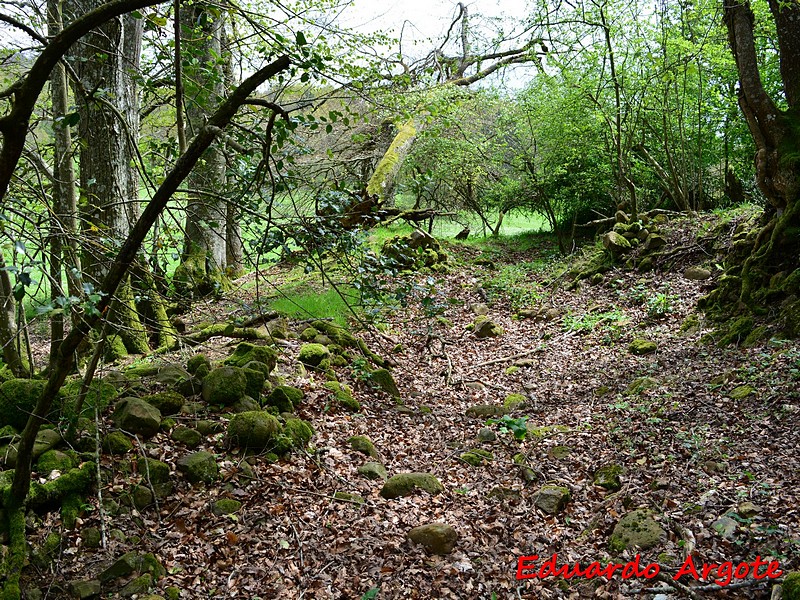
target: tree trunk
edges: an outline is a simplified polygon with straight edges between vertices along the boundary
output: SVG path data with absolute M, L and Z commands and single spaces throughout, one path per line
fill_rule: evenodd
M 80 273 L 81 266 L 76 244 L 77 220 L 77 199 L 70 127 L 65 121 L 69 108 L 68 82 L 63 64 L 59 64 L 53 69 L 50 81 L 53 123 L 54 153 L 52 200 L 52 211 L 50 227 L 50 266 L 51 300 L 56 307 L 59 298 L 66 295 L 80 297 L 82 293 L 79 280 L 73 273 Z M 50 37 L 56 36 L 63 28 L 61 0 L 48 0 L 48 33 Z M 64 336 L 64 313 L 51 316 L 51 330 L 50 353 L 54 353 Z M 62 285 L 64 270 L 67 278 L 67 294 Z
M 219 292 L 227 286 L 225 274 L 228 257 L 227 239 L 228 205 L 218 192 L 225 187 L 225 162 L 220 141 L 207 149 L 188 179 L 189 187 L 192 191 L 188 200 L 185 227 L 185 241 L 182 262 L 175 274 L 176 287 L 181 295 L 205 295 Z M 224 71 L 222 61 L 223 18 L 203 4 L 184 5 L 181 14 L 184 35 L 182 46 L 185 61 L 182 67 L 188 135 L 191 139 L 205 125 L 208 117 L 208 107 L 217 105 L 224 96 Z
M 398 131 L 388 149 L 378 163 L 367 185 L 368 194 L 378 196 L 379 202 L 392 201 L 396 184 L 396 178 L 405 159 L 411 151 L 414 142 L 419 133 L 419 126 L 411 119 L 399 125 Z
M 83 219 L 84 277 L 96 290 L 110 267 L 109 258 L 128 235 L 132 224 L 139 216 L 139 181 L 136 146 L 139 126 L 139 106 L 134 75 L 138 70 L 144 20 L 124 15 L 91 32 L 76 48 L 81 60 L 75 62 L 80 80 L 76 95 L 83 96 L 79 101 L 81 146 L 80 151 L 80 182 Z M 133 353 L 145 353 L 149 350 L 146 332 L 137 312 L 132 289 L 126 284 L 120 288 L 121 297 L 113 304 L 109 317 L 120 331 L 126 350 Z M 97 6 L 101 0 L 75 0 L 76 13 L 85 13 Z
M 730 258 L 726 275 L 719 288 L 702 301 L 702 305 L 721 313 L 729 312 L 729 304 L 734 303 L 742 310 L 763 311 L 763 304 L 784 300 L 781 316 L 786 332 L 792 336 L 800 335 L 800 301 L 792 277 L 773 277 L 780 273 L 786 274 L 797 270 L 800 245 L 797 232 L 800 218 L 800 144 L 797 133 L 800 128 L 800 119 L 797 114 L 800 97 L 800 68 L 797 58 L 800 47 L 800 3 L 769 0 L 769 5 L 777 27 L 781 74 L 788 110 L 782 111 L 765 90 L 760 75 L 754 37 L 755 17 L 747 0 L 723 0 L 724 18 L 739 77 L 739 104 L 755 142 L 757 150 L 755 160 L 757 185 L 769 202 L 764 228 L 748 237 L 747 256 L 734 255 Z

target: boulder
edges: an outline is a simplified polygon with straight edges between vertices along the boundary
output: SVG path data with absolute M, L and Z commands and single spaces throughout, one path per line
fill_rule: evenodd
M 171 439 L 185 445 L 189 448 L 195 448 L 202 442 L 202 434 L 197 430 L 184 426 L 176 426 L 171 433 Z
M 262 450 L 273 447 L 276 443 L 277 437 L 282 431 L 280 423 L 276 417 L 264 411 L 253 411 L 236 414 L 229 422 L 227 436 L 228 442 L 232 445 L 247 449 Z
M 624 254 L 632 249 L 631 243 L 621 234 L 615 231 L 611 231 L 602 236 L 602 243 L 606 249 L 615 254 Z
M 365 455 L 372 458 L 379 458 L 379 455 L 372 441 L 368 437 L 359 435 L 360 436 L 354 436 L 348 439 L 349 444 L 352 449 Z
M 605 488 L 606 490 L 614 492 L 621 489 L 621 483 L 620 476 L 623 472 L 623 468 L 619 465 L 615 464 L 610 464 L 598 469 L 595 473 L 593 481 L 594 485 Z
M 99 598 L 101 593 L 101 584 L 99 580 L 86 580 L 82 581 L 74 581 L 69 584 L 69 590 L 72 597 L 81 600 L 87 600 L 93 598 Z
M 474 467 L 478 467 L 484 464 L 488 460 L 490 461 L 494 459 L 494 455 L 490 452 L 480 449 L 474 449 L 469 451 L 465 452 L 460 455 L 461 460 Z
M 322 344 L 308 343 L 300 347 L 299 358 L 300 362 L 309 367 L 323 370 L 329 366 L 330 362 L 330 352 L 328 348 Z
M 224 366 L 213 370 L 203 379 L 202 397 L 206 403 L 214 405 L 223 405 L 227 406 L 231 405 L 241 398 L 246 395 L 248 384 L 244 370 L 233 366 Z
M 358 412 L 361 408 L 360 403 L 355 399 L 349 386 L 340 383 L 336 381 L 329 381 L 324 384 L 325 388 L 333 392 L 335 401 L 352 412 Z
M 314 430 L 308 422 L 297 418 L 286 418 L 282 431 L 277 437 L 277 441 L 275 447 L 275 452 L 280 455 L 284 454 L 295 448 L 305 448 L 314 434 Z
M 552 485 L 544 485 L 538 490 L 534 496 L 534 505 L 547 514 L 554 515 L 564 510 L 571 497 L 569 489 L 565 487 Z
M 279 412 L 293 412 L 297 406 L 301 403 L 304 396 L 303 391 L 297 388 L 282 385 L 275 388 L 268 394 L 264 401 L 264 405 L 277 408 Z
M 29 416 L 33 411 L 44 389 L 46 381 L 41 380 L 19 379 L 12 379 L 1 383 L 0 388 L 0 426 L 9 425 L 20 431 L 26 426 Z
M 636 355 L 644 355 L 652 353 L 658 349 L 658 345 L 653 341 L 642 339 L 636 339 L 631 342 L 628 348 L 629 353 Z
M 615 526 L 610 539 L 610 548 L 612 552 L 619 553 L 626 549 L 633 549 L 648 550 L 658 545 L 665 536 L 665 532 L 655 520 L 650 511 L 639 509 L 626 514 Z
M 432 474 L 418 473 L 404 473 L 395 475 L 386 482 L 381 490 L 380 494 L 383 498 L 392 499 L 409 495 L 418 489 L 424 490 L 433 496 L 444 491 L 444 488 L 438 479 Z
M 245 396 L 235 402 L 231 407 L 231 412 L 236 413 L 248 412 L 261 410 L 261 407 L 256 400 L 249 396 Z
M 187 363 L 187 370 L 190 374 L 195 375 L 197 374 L 199 368 L 203 366 L 210 372 L 211 368 L 211 364 L 207 357 L 202 354 L 196 354 L 189 359 Z
M 192 454 L 187 455 L 179 459 L 176 464 L 178 470 L 185 474 L 188 480 L 192 483 L 211 483 L 218 479 L 219 475 L 219 469 L 214 455 L 204 451 L 200 451 Z
M 474 327 L 473 331 L 475 336 L 479 339 L 484 339 L 492 337 L 499 337 L 503 335 L 504 331 L 502 327 L 496 324 L 487 317 L 485 316 L 478 316 L 473 323 Z
M 420 526 L 414 528 L 408 532 L 408 537 L 414 542 L 423 546 L 430 554 L 439 555 L 445 555 L 452 552 L 458 539 L 457 533 L 453 527 L 447 524 L 441 523 L 433 523 Z
M 152 484 L 165 483 L 170 481 L 170 467 L 166 463 L 147 457 L 139 457 L 137 461 L 138 472 L 144 479 Z
M 383 464 L 376 462 L 367 462 L 358 468 L 358 473 L 368 479 L 375 480 L 381 479 L 385 481 L 388 477 L 388 474 Z
M 379 369 L 369 373 L 370 381 L 383 391 L 394 398 L 400 398 L 400 393 L 395 381 L 390 371 L 386 369 Z
M 62 436 L 58 430 L 49 428 L 47 429 L 42 429 L 37 433 L 32 451 L 32 456 L 35 461 L 37 459 L 47 452 L 55 448 L 62 443 Z
M 710 270 L 700 267 L 696 266 L 692 266 L 687 269 L 684 273 L 684 277 L 689 280 L 702 281 L 711 278 L 712 274 Z
M 152 437 L 159 431 L 161 420 L 161 413 L 157 408 L 142 399 L 136 398 L 126 398 L 117 403 L 112 419 L 120 429 L 133 434 L 139 435 L 146 439 Z
M 66 453 L 58 450 L 48 450 L 40 456 L 36 464 L 36 471 L 41 475 L 46 476 L 54 471 L 65 472 L 77 466 L 77 462 L 73 457 Z
M 485 427 L 479 430 L 477 437 L 480 442 L 491 442 L 496 441 L 497 437 L 496 433 L 492 429 Z
M 263 370 L 246 368 L 241 368 L 246 378 L 246 387 L 245 391 L 246 395 L 255 400 L 259 400 L 266 381 L 267 376 Z M 254 361 L 247 364 L 262 364 Z
M 157 408 L 162 415 L 175 415 L 179 413 L 186 400 L 182 394 L 175 392 L 162 392 L 142 397 L 141 399 Z
M 644 247 L 645 251 L 653 251 L 659 249 L 663 247 L 667 244 L 666 240 L 662 236 L 655 234 L 651 233 L 644 241 Z
M 477 316 L 483 316 L 488 315 L 489 309 L 488 305 L 484 303 L 477 303 L 471 305 L 471 309 L 473 313 Z
M 270 373 L 275 367 L 277 363 L 278 353 L 273 347 L 257 345 L 249 342 L 242 342 L 237 347 L 232 355 L 224 361 L 224 364 L 239 367 L 243 367 L 252 361 L 260 362 L 268 367 Z

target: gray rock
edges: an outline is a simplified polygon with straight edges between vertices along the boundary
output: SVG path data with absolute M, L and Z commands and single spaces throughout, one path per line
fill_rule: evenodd
M 400 398 L 400 393 L 392 374 L 386 369 L 379 369 L 370 373 L 370 381 L 386 393 L 395 398 Z
M 183 426 L 176 426 L 171 433 L 171 439 L 181 443 L 192 449 L 197 447 L 202 440 L 202 435 L 199 431 Z
M 491 442 L 496 441 L 497 437 L 495 432 L 491 428 L 484 427 L 479 430 L 477 437 L 479 441 L 484 442 Z
M 188 480 L 193 483 L 210 483 L 218 479 L 219 475 L 219 469 L 214 455 L 204 451 L 200 451 L 183 457 L 176 462 L 178 470 L 185 474 Z
M 360 436 L 354 436 L 348 439 L 348 443 L 352 449 L 372 458 L 379 458 L 379 455 L 372 441 L 368 437 L 359 435 Z
M 203 385 L 202 394 L 203 400 L 209 404 L 230 406 L 247 394 L 247 379 L 243 369 L 231 366 L 224 366 L 213 370 L 203 379 Z
M 440 555 L 445 555 L 452 552 L 458 539 L 458 534 L 452 526 L 442 523 L 433 523 L 416 527 L 408 532 L 408 536 L 412 541 L 421 545 L 431 554 Z
M 593 483 L 597 486 L 602 487 L 612 492 L 621 489 L 621 483 L 620 476 L 624 469 L 619 465 L 615 464 L 611 464 L 600 468 L 595 473 Z
M 469 407 L 466 411 L 467 417 L 480 418 L 499 416 L 505 415 L 507 411 L 504 406 L 496 405 L 479 404 Z
M 559 486 L 549 485 L 545 485 L 540 488 L 534 496 L 534 505 L 547 514 L 554 515 L 564 510 L 570 499 L 570 493 L 568 488 Z
M 471 305 L 472 312 L 478 316 L 487 315 L 489 311 L 489 307 L 484 303 L 477 303 Z
M 152 437 L 159 431 L 161 420 L 161 413 L 157 408 L 146 402 L 138 398 L 126 398 L 117 403 L 113 417 L 112 417 L 117 426 L 121 429 L 128 432 L 139 435 L 146 439 Z
M 134 596 L 138 596 L 146 593 L 153 585 L 153 577 L 148 572 L 134 579 L 127 584 L 119 591 L 119 595 L 124 598 L 128 598 Z
M 70 593 L 72 597 L 81 600 L 86 600 L 99 597 L 101 592 L 101 583 L 97 580 L 87 580 L 83 581 L 75 581 L 70 583 L 69 586 Z
M 647 550 L 655 547 L 665 538 L 665 532 L 655 520 L 650 512 L 646 510 L 639 509 L 626 514 L 615 526 L 610 539 L 610 548 L 612 552 L 619 553 L 626 549 L 636 549 Z
M 389 477 L 387 471 L 383 464 L 376 462 L 367 462 L 358 468 L 358 473 L 368 479 L 375 480 L 380 479 L 385 480 Z
M 492 337 L 498 337 L 502 336 L 504 332 L 503 328 L 492 321 L 485 316 L 480 316 L 475 319 L 473 333 L 479 339 L 484 339 Z
M 137 461 L 138 472 L 143 479 L 153 484 L 160 483 L 164 483 L 170 481 L 170 468 L 168 464 L 148 457 L 139 457 Z
M 611 252 L 617 254 L 621 254 L 630 251 L 632 247 L 629 241 L 621 234 L 614 231 L 610 231 L 603 236 L 602 241 L 605 248 Z
M 277 436 L 281 433 L 281 426 L 276 417 L 264 411 L 252 411 L 237 414 L 229 421 L 227 437 L 229 442 L 233 445 L 248 449 L 263 450 L 275 445 Z
M 444 488 L 440 482 L 434 475 L 426 473 L 401 473 L 393 476 L 385 483 L 380 493 L 383 498 L 392 499 L 409 495 L 418 489 L 423 490 L 434 496 L 444 491 Z
M 700 267 L 696 266 L 692 266 L 687 269 L 684 273 L 684 278 L 691 280 L 700 281 L 709 279 L 712 275 L 712 272 L 710 270 Z
M 257 411 L 261 410 L 261 406 L 250 396 L 245 396 L 235 402 L 231 407 L 231 411 L 235 413 L 239 413 Z
M 42 429 L 37 434 L 32 451 L 32 455 L 34 460 L 38 459 L 44 453 L 57 447 L 62 441 L 62 437 L 58 430 L 52 429 Z
M 732 539 L 738 526 L 738 523 L 728 515 L 724 515 L 712 522 L 712 527 L 719 535 L 725 539 Z
M 652 251 L 664 247 L 667 243 L 665 239 L 659 235 L 651 233 L 646 239 L 644 243 L 644 249 L 647 251 Z

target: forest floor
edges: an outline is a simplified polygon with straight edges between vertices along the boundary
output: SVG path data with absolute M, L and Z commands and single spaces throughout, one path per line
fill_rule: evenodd
M 800 570 L 800 473 L 796 440 L 800 415 L 800 343 L 770 339 L 746 348 L 734 345 L 719 347 L 701 338 L 713 328 L 700 317 L 693 327 L 682 326 L 715 282 L 685 279 L 684 268 L 705 262 L 715 273 L 713 259 L 697 252 L 663 270 L 642 273 L 615 268 L 597 285 L 584 284 L 572 292 L 553 282 L 556 267 L 551 243 L 524 248 L 516 244 L 448 246 L 455 265 L 449 274 L 419 275 L 420 285 L 435 277 L 431 303 L 412 302 L 387 317 L 384 332 L 363 335 L 372 350 L 392 358 L 402 403 L 368 386 L 353 365 L 337 369 L 339 380 L 351 384 L 362 408 L 355 414 L 331 407 L 320 374 L 296 375 L 294 368 L 301 341 L 287 339 L 277 371 L 307 394 L 297 413 L 316 429 L 311 448 L 271 464 L 259 456 L 249 460 L 256 479 L 241 478 L 241 454 L 224 446 L 222 433 L 205 438 L 200 447 L 217 455 L 224 479 L 220 484 L 193 486 L 175 474 L 176 490 L 156 508 L 120 510 L 102 524 L 114 532 L 104 550 L 83 547 L 80 529 L 101 524 L 96 498 L 89 502 L 77 528 L 63 533 L 60 557 L 33 579 L 48 598 L 61 597 L 67 582 L 92 578 L 115 558 L 130 550 L 152 551 L 168 571 L 153 592 L 176 586 L 184 598 L 620 598 L 689 597 L 666 582 L 634 577 L 516 579 L 518 558 L 538 554 L 537 564 L 557 553 L 558 564 L 625 563 L 641 552 L 611 553 L 608 539 L 621 517 L 637 508 L 649 509 L 664 532 L 657 546 L 641 553 L 641 564 L 658 563 L 670 582 L 690 552 L 696 565 L 751 562 L 758 557 L 778 562 L 783 571 Z M 379 495 L 383 482 L 366 479 L 356 471 L 367 459 L 347 443 L 356 434 L 371 438 L 389 475 L 410 472 L 433 473 L 445 487 L 438 496 L 422 492 L 388 501 Z M 687 577 L 680 579 L 699 598 L 769 598 L 772 581 L 748 577 L 725 587 Z M 509 416 L 527 419 L 528 434 L 522 442 L 485 419 L 467 416 L 467 409 L 480 403 L 500 406 L 512 392 L 526 398 Z M 411 528 L 433 522 L 452 524 L 459 536 L 452 554 L 432 556 L 406 537 Z M 141 477 L 118 458 L 103 456 L 105 499 L 118 497 Z M 190 451 L 163 432 L 136 450 L 172 465 Z M 571 498 L 563 511 L 548 515 L 535 506 L 537 491 L 545 484 L 567 487 Z M 469 329 L 476 304 L 488 304 L 488 317 L 504 329 L 503 336 L 480 340 Z M 241 289 L 219 304 L 197 306 L 196 321 L 230 314 L 244 305 Z M 219 358 L 229 355 L 236 341 L 217 338 L 200 347 L 157 360 L 184 361 L 195 351 Z M 621 489 L 613 493 L 595 484 L 595 471 L 610 464 L 622 467 Z M 215 516 L 208 506 L 225 496 L 243 502 L 235 516 Z M 479 446 L 493 455 L 477 468 L 461 459 L 462 452 Z M 679 223 L 665 229 L 670 244 L 691 240 L 695 233 Z M 627 350 L 636 337 L 657 342 L 656 352 L 638 357 Z M 38 526 L 33 541 L 59 529 L 59 516 L 53 512 Z M 516 318 L 519 308 L 554 308 L 548 320 Z M 478 442 L 479 430 L 488 427 L 498 435 L 496 441 Z M 364 503 L 333 499 L 336 491 L 360 495 Z M 524 453 L 529 472 L 511 461 Z M 286 271 L 277 268 L 268 276 L 278 281 Z M 535 474 L 536 481 L 524 482 L 521 473 Z M 195 415 L 179 418 L 190 426 Z

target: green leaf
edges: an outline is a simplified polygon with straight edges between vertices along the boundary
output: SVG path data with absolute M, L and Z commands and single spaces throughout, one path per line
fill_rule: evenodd
M 380 591 L 380 588 L 373 588 L 368 591 L 362 596 L 361 600 L 374 600 L 377 596 Z
M 296 34 L 296 41 L 297 45 L 302 47 L 303 46 L 307 45 L 308 43 L 303 32 L 299 30 Z

